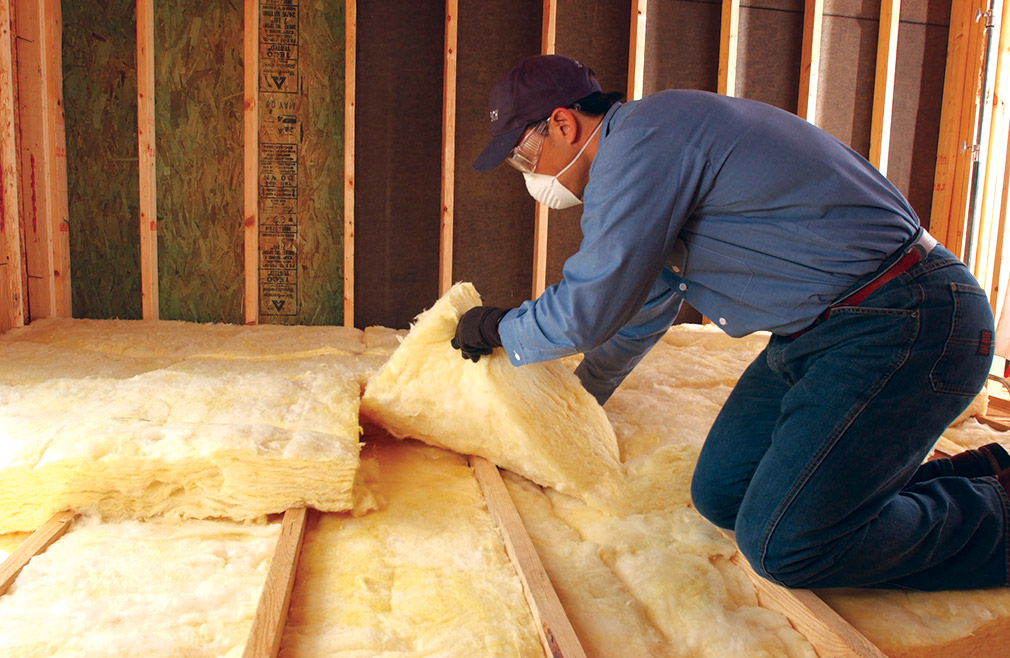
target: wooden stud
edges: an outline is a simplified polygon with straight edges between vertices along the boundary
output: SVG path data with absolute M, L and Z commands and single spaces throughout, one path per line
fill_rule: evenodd
M 10 11 L 11 51 L 13 106 L 13 125 L 15 139 L 13 143 L 15 147 L 16 190 L 18 191 L 17 204 L 19 223 L 20 260 L 21 300 L 21 308 L 22 322 L 29 318 L 29 293 L 26 261 L 25 206 L 25 199 L 24 194 L 20 193 L 22 184 L 22 164 L 18 155 L 21 147 L 21 110 L 19 90 L 19 75 L 17 24 L 17 0 L 3 0 Z M 0 301 L 0 309 L 5 308 Z
M 549 208 L 538 201 L 535 205 L 534 241 L 532 299 L 536 299 L 542 294 L 546 286 L 546 273 L 549 223 Z
M 759 603 L 762 607 L 778 612 L 787 618 L 797 631 L 811 643 L 818 656 L 836 658 L 888 658 L 877 647 L 815 594 L 808 590 L 787 589 L 763 578 L 755 572 L 745 557 L 738 551 L 729 559 L 732 563 L 744 570 L 755 586 Z M 722 531 L 728 538 L 733 539 L 732 532 Z
M 876 71 L 871 126 L 870 162 L 886 176 L 890 141 L 899 25 L 901 0 L 882 0 L 880 7 L 878 42 L 876 60 Z
M 644 69 L 647 20 L 647 0 L 633 0 L 632 6 L 629 45 L 630 44 L 627 96 L 629 100 L 636 100 L 642 98 L 644 91 Z
M 10 0 L 0 0 L 0 333 L 24 325 L 24 318 L 20 218 L 15 138 L 14 71 L 11 34 L 12 18 Z
M 48 72 L 46 79 L 46 90 L 47 102 L 51 110 L 47 118 L 50 141 L 50 163 L 52 170 L 49 189 L 54 212 L 50 229 L 52 237 L 52 266 L 54 298 L 53 316 L 62 317 L 71 317 L 70 259 L 68 193 L 64 107 L 62 91 L 63 87 L 62 68 L 62 21 L 60 0 L 44 0 L 43 11 L 43 20 L 46 32 L 44 55 Z
M 549 225 L 549 209 L 538 201 L 535 205 L 533 269 L 531 297 L 535 299 L 541 295 L 546 286 L 546 275 Z M 556 44 L 557 0 L 544 0 L 543 5 L 542 28 L 542 54 L 555 54 Z
M 995 57 L 989 64 L 995 68 L 992 76 L 993 86 L 988 105 L 989 124 L 984 163 L 980 163 L 981 196 L 975 234 L 976 246 L 972 272 L 983 288 L 993 290 L 989 300 L 995 313 L 996 282 L 992 275 L 998 271 L 996 259 L 1000 257 L 998 249 L 1001 245 L 1000 237 L 1005 227 L 1005 216 L 997 214 L 996 207 L 1001 204 L 1003 183 L 1006 172 L 1004 166 L 1005 154 L 1007 143 L 1007 117 L 1004 100 L 1006 69 L 1003 58 L 1010 44 L 1010 30 L 1000 29 Z
M 952 2 L 949 24 L 947 55 L 941 110 L 930 222 L 930 232 L 949 249 L 951 245 L 947 244 L 947 231 L 950 221 L 952 183 L 957 155 L 955 144 L 959 130 L 960 108 L 964 82 L 963 72 L 967 39 L 966 35 L 969 1 Z
M 306 526 L 307 508 L 291 508 L 284 513 L 280 533 L 243 654 L 243 658 L 275 658 L 279 649 L 285 625 Z
M 455 143 L 457 44 L 458 0 L 446 0 L 444 56 L 442 153 L 440 242 L 439 265 L 439 296 L 445 294 L 452 285 L 454 202 Z
M 974 125 L 973 112 L 978 95 L 979 37 L 975 17 L 981 10 L 982 0 L 959 0 L 952 3 L 942 105 L 929 232 L 960 258 L 963 253 L 963 236 L 965 220 L 966 199 L 965 186 L 971 170 L 971 151 L 965 148 L 974 142 Z
M 61 96 L 59 5 L 37 0 L 16 0 L 16 16 L 19 104 L 21 198 L 25 201 L 21 218 L 24 247 L 24 265 L 27 281 L 27 312 L 25 320 L 70 314 L 68 225 L 66 217 L 66 159 Z
M 586 654 L 561 604 L 496 466 L 487 460 L 477 456 L 470 456 L 469 460 L 482 491 L 490 513 L 502 536 L 507 555 L 514 566 L 522 583 L 524 592 L 537 625 L 546 655 L 552 658 L 584 658 Z
M 972 0 L 967 17 L 968 42 L 963 72 L 964 83 L 960 109 L 961 113 L 959 134 L 955 144 L 957 155 L 952 191 L 951 217 L 944 245 L 954 245 L 953 253 L 960 258 L 964 258 L 964 248 L 968 198 L 970 194 L 971 177 L 976 155 L 972 148 L 977 137 L 978 108 L 983 91 L 982 63 L 984 38 L 984 20 L 979 20 L 987 5 L 987 0 Z
M 1010 117 L 1004 116 L 1004 138 L 999 144 L 1002 149 L 1004 158 L 1002 184 L 999 191 L 999 201 L 998 222 L 995 240 L 994 259 L 991 283 L 989 289 L 989 298 L 994 317 L 998 314 L 997 310 L 1003 308 L 1007 289 L 1006 281 L 1007 273 L 1003 272 L 1002 264 L 1006 255 L 1006 240 L 1008 203 L 1010 195 L 1010 125 L 1009 121 Z M 998 89 L 996 93 L 1008 93 L 1010 89 Z M 1010 10 L 1010 0 L 1005 0 L 1005 7 Z M 1008 36 L 1010 42 L 1010 30 L 1007 30 Z
M 244 0 L 243 15 L 243 90 L 244 97 L 243 122 L 243 193 L 244 219 L 243 223 L 244 239 L 244 322 L 248 325 L 258 324 L 259 315 L 259 209 L 258 205 L 259 155 L 259 96 L 258 92 L 259 50 L 259 0 Z
M 354 183 L 355 167 L 354 154 L 355 138 L 356 64 L 356 0 L 345 0 L 345 62 L 344 151 L 344 212 L 343 309 L 343 323 L 345 327 L 354 327 L 354 221 Z
M 542 46 L 541 50 L 542 54 L 556 54 L 556 48 L 557 8 L 557 0 L 543 0 L 542 33 Z
M 818 90 L 819 71 L 824 4 L 824 0 L 805 0 L 804 23 L 803 31 L 798 106 L 797 114 L 811 123 L 816 124 L 816 105 Z
M 76 514 L 70 511 L 64 511 L 54 515 L 33 533 L 8 556 L 0 565 L 0 596 L 6 593 L 21 571 L 35 555 L 40 554 L 68 530 Z
M 729 96 L 735 96 L 738 56 L 737 57 L 738 44 L 740 9 L 740 0 L 723 0 L 722 6 L 718 79 L 718 93 Z
M 137 0 L 136 24 L 137 28 L 138 147 L 139 153 L 140 239 L 140 257 L 142 300 L 142 315 L 145 320 L 157 320 L 159 316 L 158 291 L 157 242 L 155 121 L 154 38 L 153 0 Z

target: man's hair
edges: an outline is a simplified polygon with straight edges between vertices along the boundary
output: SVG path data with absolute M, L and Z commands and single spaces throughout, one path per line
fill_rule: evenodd
M 602 116 L 616 103 L 624 100 L 625 94 L 618 92 L 593 92 L 593 93 L 568 107 L 590 116 Z

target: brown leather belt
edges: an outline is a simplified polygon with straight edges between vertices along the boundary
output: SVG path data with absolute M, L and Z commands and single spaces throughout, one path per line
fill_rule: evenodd
M 830 317 L 833 310 L 843 306 L 848 307 L 859 305 L 876 290 L 899 275 L 905 272 L 928 255 L 937 244 L 936 240 L 923 228 L 913 241 L 906 247 L 903 255 L 897 260 L 861 287 L 837 301 L 823 311 L 811 325 L 790 335 L 794 339 L 804 334 L 817 324 L 826 320 Z

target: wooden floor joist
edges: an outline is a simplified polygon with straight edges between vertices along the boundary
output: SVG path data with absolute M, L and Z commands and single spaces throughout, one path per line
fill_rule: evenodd
M 0 595 L 5 594 L 21 571 L 33 557 L 43 552 L 67 531 L 76 515 L 73 511 L 64 511 L 54 515 L 23 542 L 0 564 Z
M 482 491 L 490 513 L 502 536 L 508 556 L 522 581 L 523 589 L 537 625 L 546 655 L 551 658 L 585 658 L 586 655 L 542 564 L 496 466 L 487 460 L 477 456 L 470 456 L 469 459 Z
M 280 533 L 243 655 L 243 658 L 275 658 L 278 652 L 284 629 L 307 520 L 307 508 L 292 508 L 285 512 Z
M 767 580 L 756 573 L 743 555 L 738 550 L 731 559 L 734 564 L 743 569 L 755 586 L 759 603 L 762 607 L 778 612 L 787 618 L 794 628 L 808 640 L 821 658 L 888 658 L 885 654 L 812 591 L 786 588 Z M 733 533 L 723 531 L 724 535 L 733 540 Z

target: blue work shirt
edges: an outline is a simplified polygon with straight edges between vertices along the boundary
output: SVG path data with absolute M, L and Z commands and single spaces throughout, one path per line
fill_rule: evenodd
M 787 335 L 809 326 L 821 312 L 914 235 L 920 223 L 907 201 L 879 171 L 846 145 L 797 116 L 759 102 L 692 90 L 669 90 L 611 108 L 604 117 L 583 200 L 582 241 L 578 251 L 565 262 L 562 282 L 547 288 L 541 296 L 507 312 L 498 326 L 510 362 L 517 366 L 583 352 L 585 356 L 577 372 L 585 387 L 603 402 L 674 321 L 683 299 L 735 338 L 760 330 Z

